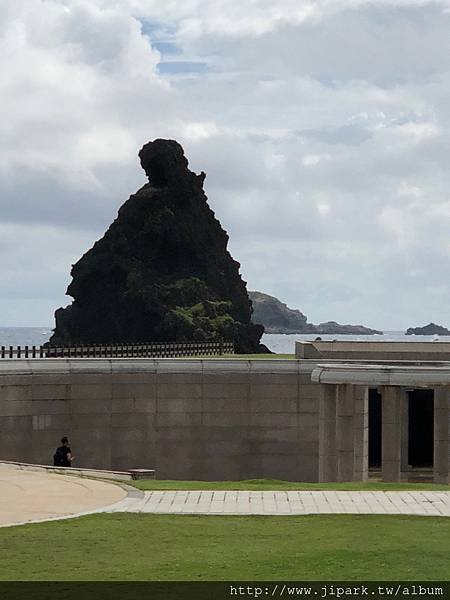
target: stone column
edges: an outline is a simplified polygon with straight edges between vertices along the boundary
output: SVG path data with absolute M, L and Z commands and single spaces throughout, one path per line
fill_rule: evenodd
M 384 386 L 381 388 L 382 398 L 382 480 L 388 482 L 396 482 L 400 481 L 401 471 L 401 458 L 402 436 L 401 430 L 402 422 L 402 401 L 404 396 L 404 392 L 401 388 L 392 386 Z
M 347 384 L 343 384 L 337 386 L 336 417 L 336 437 L 337 459 L 337 480 L 341 482 L 346 481 L 353 481 L 354 473 L 354 424 L 355 402 L 355 394 L 354 386 Z
M 368 386 L 355 386 L 355 406 L 354 429 L 354 466 L 353 481 L 366 481 L 368 477 L 368 418 L 369 390 Z
M 450 435 L 450 413 L 449 409 L 450 405 L 450 386 L 443 386 L 434 388 L 434 483 L 447 484 L 450 482 L 450 472 L 449 468 L 450 458 L 450 445 L 449 441 Z
M 337 481 L 337 464 L 336 441 L 336 405 L 337 385 L 321 384 L 319 392 L 320 411 L 319 426 L 319 482 L 330 482 Z
M 409 393 L 405 390 L 403 394 L 402 403 L 402 413 L 401 417 L 402 429 L 401 433 L 402 437 L 401 458 L 401 471 L 406 471 L 410 469 L 409 460 Z

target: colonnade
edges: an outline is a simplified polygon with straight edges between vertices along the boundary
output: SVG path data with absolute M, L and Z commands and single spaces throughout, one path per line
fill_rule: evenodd
M 319 455 L 319 481 L 324 482 L 364 481 L 368 479 L 369 395 L 369 385 L 320 383 Z M 382 480 L 388 482 L 400 482 L 402 468 L 407 465 L 408 435 L 407 390 L 404 386 L 382 385 L 377 387 L 382 399 L 382 437 L 381 441 L 382 467 Z M 433 476 L 436 483 L 450 483 L 450 385 L 434 386 L 434 457 Z

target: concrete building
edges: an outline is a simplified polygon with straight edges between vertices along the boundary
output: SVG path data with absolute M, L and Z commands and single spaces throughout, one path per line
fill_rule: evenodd
M 367 479 L 369 467 L 381 469 L 383 479 L 394 482 L 415 468 L 426 468 L 437 483 L 449 481 L 450 343 L 316 342 L 297 344 L 295 360 L 189 359 L 46 359 L 0 361 L 0 459 L 49 464 L 60 436 L 69 435 L 77 466 L 120 469 L 155 468 L 158 478 L 218 480 L 230 480 L 265 477 L 299 481 L 339 481 Z

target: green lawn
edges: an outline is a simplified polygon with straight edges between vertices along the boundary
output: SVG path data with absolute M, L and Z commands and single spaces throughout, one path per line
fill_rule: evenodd
M 265 490 L 385 490 L 389 491 L 400 490 L 443 490 L 450 491 L 450 485 L 427 483 L 385 483 L 378 481 L 334 483 L 315 483 L 293 482 L 270 479 L 250 479 L 252 480 L 232 481 L 190 481 L 168 480 L 145 480 L 126 482 L 142 490 L 250 490 L 254 491 Z
M 269 353 L 271 354 L 229 354 L 210 356 L 195 356 L 189 358 L 204 359 L 216 359 L 220 358 L 225 359 L 239 359 L 243 360 L 252 359 L 295 359 L 295 354 L 275 354 Z
M 257 517 L 120 514 L 102 514 L 70 520 L 0 529 L 0 580 L 314 580 L 448 580 L 450 572 L 450 519 L 432 517 L 392 516 L 332 515 L 289 517 Z
M 232 355 L 224 355 L 223 358 L 238 359 L 295 359 L 295 354 L 236 354 Z

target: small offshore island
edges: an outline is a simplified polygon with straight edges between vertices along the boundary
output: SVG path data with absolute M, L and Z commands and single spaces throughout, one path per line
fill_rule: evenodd
M 450 330 L 449 330 L 443 326 L 434 323 L 430 323 L 427 325 L 422 327 L 408 328 L 405 335 L 433 335 L 450 336 Z

